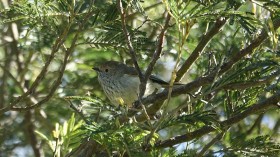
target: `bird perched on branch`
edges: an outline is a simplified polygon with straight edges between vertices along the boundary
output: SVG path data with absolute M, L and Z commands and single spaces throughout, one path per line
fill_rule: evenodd
M 98 76 L 98 80 L 110 102 L 115 105 L 125 105 L 132 106 L 133 103 L 137 100 L 138 100 L 139 92 L 140 79 L 139 78 L 136 69 L 120 62 L 112 61 L 107 61 L 102 64 L 92 68 L 97 72 Z M 168 87 L 169 83 L 153 75 L 151 75 L 148 81 L 146 86 L 146 90 L 144 96 L 151 94 L 156 90 L 161 88 L 164 87 Z

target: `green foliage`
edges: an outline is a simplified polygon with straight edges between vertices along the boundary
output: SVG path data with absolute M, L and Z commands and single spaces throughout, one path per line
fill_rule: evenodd
M 120 14 L 119 1 L 99 0 L 94 1 L 56 0 L 22 0 L 14 1 L 2 0 L 0 4 L 0 152 L 0 156 L 36 156 L 191 156 L 276 156 L 280 154 L 279 141 L 279 105 L 280 77 L 279 25 L 280 1 L 256 0 L 252 1 L 236 0 L 166 0 L 160 1 L 122 0 L 125 23 Z M 160 56 L 154 70 L 167 81 L 184 76 L 181 80 L 182 86 L 173 88 L 174 92 L 169 95 L 167 90 L 160 90 L 142 101 L 137 109 L 113 106 L 109 102 L 98 83 L 97 75 L 91 68 L 106 60 L 118 60 L 132 66 L 131 53 L 135 53 L 139 65 L 144 71 L 159 50 Z M 128 35 L 133 48 L 133 52 L 128 47 Z M 129 34 L 123 33 L 125 25 Z M 170 14 L 170 22 L 166 19 Z M 159 37 L 164 32 L 164 38 Z M 190 67 L 184 68 L 189 63 Z
M 200 111 L 189 114 L 184 113 L 179 116 L 175 117 L 177 118 L 167 119 L 165 123 L 164 121 L 161 129 L 168 127 L 169 127 L 172 125 L 178 126 L 183 124 L 184 125 L 191 128 L 198 128 L 205 125 L 213 125 L 211 126 L 219 125 L 217 122 L 217 115 L 212 111 L 207 111 L 199 112 Z
M 141 143 L 143 143 L 145 138 L 149 133 L 149 131 L 148 130 L 144 130 L 140 128 L 136 125 L 131 125 L 117 126 L 117 119 L 116 122 L 112 121 L 110 123 L 100 124 L 93 124 L 86 126 L 87 129 L 91 131 L 91 136 L 89 136 L 101 145 L 106 147 L 107 152 L 114 152 L 116 151 L 122 154 L 126 152 L 128 153 L 139 154 L 143 154 L 141 150 L 138 149 L 141 148 Z M 155 142 L 155 139 L 151 141 Z M 153 137 L 156 138 L 157 136 Z
M 35 132 L 41 137 L 41 138 L 47 142 L 49 147 L 52 151 L 50 152 L 53 152 L 53 156 L 64 156 L 69 153 L 72 149 L 77 148 L 80 143 L 81 139 L 85 138 L 87 132 L 81 129 L 83 123 L 82 121 L 76 122 L 75 116 L 76 115 L 72 114 L 71 118 L 67 121 L 64 122 L 62 126 L 57 123 L 55 124 L 55 128 L 52 132 L 52 137 L 48 138 L 48 136 L 38 131 Z
M 225 155 L 226 156 L 278 156 L 280 152 L 279 149 L 279 143 L 274 142 L 276 141 L 271 140 L 269 136 L 258 136 L 254 138 L 246 140 L 242 140 L 242 138 L 237 138 L 231 141 L 232 143 L 233 144 L 229 147 L 228 147 L 216 152 L 214 152 L 214 154 L 218 154 L 220 153 Z

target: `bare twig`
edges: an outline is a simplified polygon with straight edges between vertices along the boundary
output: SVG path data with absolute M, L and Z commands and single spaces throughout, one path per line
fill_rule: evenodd
M 141 105 L 142 109 L 145 116 L 147 120 L 148 124 L 151 129 L 152 126 L 151 119 L 148 114 L 146 110 L 146 108 L 142 103 Z
M 264 113 L 263 113 L 259 115 L 252 126 L 246 131 L 246 135 L 251 135 L 251 134 L 256 127 L 259 126 L 260 126 L 262 120 L 264 116 Z
M 204 85 L 210 84 L 213 80 L 213 78 L 212 76 L 209 76 L 205 77 L 201 77 L 194 81 L 187 84 L 173 89 L 172 92 L 172 97 L 175 97 L 179 95 L 189 93 L 198 88 Z M 162 101 L 164 101 L 168 96 L 168 92 L 169 91 L 165 90 L 164 91 L 154 95 L 151 95 L 142 99 L 142 103 L 145 104 L 151 104 L 152 102 L 152 105 L 147 108 L 147 111 L 149 115 L 152 115 L 158 111 L 159 107 L 160 106 L 162 105 Z M 141 121 L 145 120 L 145 118 L 143 114 L 139 114 L 141 115 L 137 115 L 136 118 L 137 121 Z
M 6 68 L 4 65 L 3 67 L 0 63 L 0 66 L 3 70 L 6 76 L 4 77 L 9 77 L 14 81 L 16 86 L 19 88 L 22 93 L 24 93 L 24 89 L 25 91 L 24 86 L 23 88 L 19 81 L 15 78 L 11 72 L 7 69 Z M 5 94 L 0 94 L 3 95 Z
M 164 27 L 162 29 L 159 35 L 158 40 L 158 44 L 156 49 L 153 55 L 151 62 L 149 64 L 144 76 L 144 82 L 145 84 L 141 84 L 140 91 L 140 96 L 144 94 L 144 91 L 143 89 L 145 89 L 144 85 L 146 85 L 147 80 L 148 80 L 151 74 L 156 62 L 159 58 L 162 52 L 164 38 L 166 31 L 169 26 L 169 22 L 171 18 L 171 15 L 169 14 L 167 14 Z M 143 93 L 141 93 L 142 91 Z
M 121 19 L 122 27 L 126 40 L 129 50 L 131 58 L 135 67 L 135 68 L 137 71 L 140 81 L 142 82 L 143 78 L 143 75 L 137 61 L 136 54 L 131 41 L 131 38 L 126 26 L 126 13 L 123 7 L 121 0 L 117 0 L 119 12 L 121 13 Z
M 209 143 L 205 145 L 201 151 L 197 154 L 197 157 L 202 157 L 209 148 L 217 142 L 223 137 L 224 133 L 219 133 L 216 137 L 212 139 Z
M 22 70 L 19 74 L 19 82 L 22 83 L 25 81 L 25 76 L 28 71 L 28 69 L 32 60 L 33 54 L 34 56 L 34 51 L 32 51 L 28 53 L 28 55 L 25 60 L 23 64 L 24 65 Z

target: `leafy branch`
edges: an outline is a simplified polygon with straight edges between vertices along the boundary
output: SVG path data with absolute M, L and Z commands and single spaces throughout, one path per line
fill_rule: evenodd
M 259 102 L 259 103 L 254 104 L 242 112 L 224 121 L 221 121 L 220 124 L 222 126 L 222 130 L 232 126 L 234 124 L 253 114 L 257 114 L 267 110 L 280 107 L 278 103 L 279 103 L 280 99 L 280 91 L 272 96 L 271 97 Z M 158 142 L 155 146 L 157 148 L 161 148 L 170 147 L 177 144 L 184 142 L 190 141 L 192 140 L 200 137 L 216 130 L 216 129 L 210 126 L 205 126 L 201 128 L 192 132 L 182 135 L 177 136 L 167 140 Z

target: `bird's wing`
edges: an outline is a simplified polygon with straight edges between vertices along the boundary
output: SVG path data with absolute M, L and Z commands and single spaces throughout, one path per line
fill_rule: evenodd
M 151 75 L 149 78 L 149 80 L 153 82 L 154 83 L 156 83 L 164 87 L 164 86 L 168 86 L 169 84 L 169 83 L 165 81 L 154 75 Z M 135 68 L 134 67 L 130 67 L 126 66 L 122 69 L 125 69 L 124 73 L 128 75 L 135 76 L 139 77 L 138 76 L 138 74 Z
M 169 87 L 169 82 L 167 82 L 154 75 L 151 75 L 149 78 L 149 80 L 160 85 L 165 88 Z M 135 68 L 133 67 L 129 67 L 125 65 L 123 69 L 125 70 L 124 73 L 128 75 L 137 76 L 138 78 L 138 74 Z M 184 85 L 178 82 L 174 82 L 173 86 L 174 84 L 175 86 L 179 85 Z
M 133 67 L 129 67 L 125 65 L 126 66 L 122 69 L 124 69 L 124 73 L 130 75 L 134 76 L 138 76 L 138 74 L 135 68 Z

